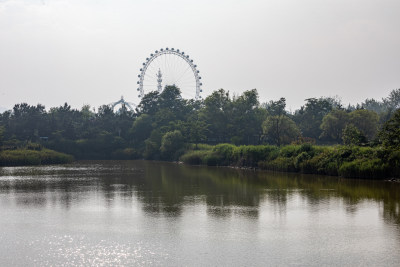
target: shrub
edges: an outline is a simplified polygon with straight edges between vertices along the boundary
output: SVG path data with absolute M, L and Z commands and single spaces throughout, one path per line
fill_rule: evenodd
M 358 159 L 353 161 L 343 163 L 339 169 L 339 175 L 344 177 L 355 178 L 365 178 L 370 179 L 375 178 L 375 179 L 379 178 L 381 179 L 389 177 L 390 173 L 388 164 L 383 163 L 380 159 Z
M 291 145 L 280 147 L 267 145 L 251 146 L 236 146 L 229 144 L 220 144 L 213 147 L 212 150 L 201 150 L 189 151 L 180 158 L 183 162 L 191 164 L 203 164 L 211 166 L 222 166 L 231 165 L 235 166 L 256 167 L 269 170 L 307 173 L 358 178 L 387 178 L 391 176 L 400 177 L 400 151 L 388 149 L 383 147 L 335 146 L 315 146 L 305 143 L 301 145 Z
M 306 152 L 302 152 L 295 158 L 294 163 L 294 165 L 296 169 L 299 169 L 303 162 L 308 160 L 312 157 Z
M 224 157 L 228 159 L 232 159 L 233 155 L 233 152 L 235 148 L 238 148 L 234 145 L 230 144 L 217 144 L 213 149 L 213 151 Z
M 274 171 L 285 171 L 292 172 L 296 171 L 296 169 L 294 165 L 293 159 L 289 158 L 279 157 L 271 161 L 267 161 L 259 162 L 258 166 L 263 169 L 266 169 Z
M 205 150 L 198 150 L 194 151 L 190 151 L 182 155 L 180 159 L 183 162 L 188 164 L 197 165 L 206 164 L 206 160 L 205 159 L 208 154 L 212 153 L 212 152 Z
M 289 145 L 282 147 L 280 150 L 280 156 L 289 158 L 290 157 L 296 156 L 299 152 L 301 147 L 297 145 Z
M 300 150 L 302 152 L 309 152 L 313 151 L 314 148 L 311 143 L 303 143 L 302 145 L 301 143 Z
M 212 150 L 213 148 L 213 146 L 206 144 L 197 144 L 197 146 L 196 150 Z
M 342 136 L 343 143 L 346 145 L 364 145 L 367 143 L 367 139 L 365 136 L 358 128 L 351 124 L 349 124 L 343 129 Z
M 59 164 L 72 162 L 74 160 L 72 156 L 62 153 L 47 149 L 43 149 L 39 151 L 35 150 L 19 149 L 21 150 L 8 150 L 0 152 L 0 166 L 14 166 L 29 165 L 52 164 Z
M 214 153 L 208 153 L 205 155 L 205 159 L 204 159 L 207 166 L 220 166 L 222 165 L 221 162 L 224 162 L 220 156 Z
M 182 149 L 184 145 L 184 140 L 183 136 L 181 132 L 177 130 L 174 131 L 165 133 L 162 138 L 160 152 L 161 150 L 162 156 L 166 159 L 171 160 L 175 160 L 179 158 L 180 154 L 182 154 Z
M 112 159 L 125 160 L 133 159 L 137 159 L 141 158 L 141 156 L 139 152 L 132 148 L 128 148 L 124 149 L 120 149 L 112 152 L 111 157 Z

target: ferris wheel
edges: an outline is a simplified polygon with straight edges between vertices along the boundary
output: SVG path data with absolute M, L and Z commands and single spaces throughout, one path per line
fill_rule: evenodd
M 193 61 L 185 52 L 172 48 L 158 49 L 148 57 L 144 63 L 142 63 L 142 67 L 138 76 L 139 80 L 137 82 L 138 86 L 137 90 L 139 93 L 139 98 L 142 98 L 146 94 L 152 91 L 162 92 L 163 88 L 168 85 L 176 85 L 181 91 L 182 97 L 186 99 L 199 99 L 201 98 L 200 94 L 202 91 L 201 87 L 202 85 L 200 73 Z

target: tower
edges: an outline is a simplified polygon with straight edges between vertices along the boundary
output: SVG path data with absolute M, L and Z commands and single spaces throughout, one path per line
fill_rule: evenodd
M 160 68 L 157 74 L 157 81 L 158 85 L 157 86 L 158 92 L 161 92 L 162 90 L 162 84 L 161 86 L 162 80 L 162 74 L 160 70 Z

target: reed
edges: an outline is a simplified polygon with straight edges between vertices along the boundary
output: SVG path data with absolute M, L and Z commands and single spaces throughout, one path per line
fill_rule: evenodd
M 254 168 L 258 168 L 268 170 L 286 172 L 292 172 L 338 176 L 349 178 L 376 179 L 387 179 L 400 176 L 400 151 L 381 147 L 339 146 L 317 146 L 306 143 L 301 145 L 289 145 L 281 147 L 267 145 L 251 146 L 237 146 L 230 144 L 219 144 L 206 150 L 193 150 L 189 148 L 180 159 L 182 162 L 189 164 L 215 166 L 228 166 Z
M 72 156 L 62 153 L 47 149 L 36 150 L 26 149 L 17 149 L 15 150 L 6 150 L 0 151 L 0 166 L 13 166 L 36 165 L 58 164 L 71 163 L 74 159 Z

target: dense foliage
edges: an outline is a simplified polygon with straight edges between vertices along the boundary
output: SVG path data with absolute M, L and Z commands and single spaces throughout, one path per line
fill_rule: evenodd
M 59 164 L 70 163 L 75 159 L 72 156 L 62 153 L 47 149 L 42 149 L 41 146 L 35 145 L 28 145 L 23 148 L 12 150 L 6 150 L 0 151 L 0 166 L 24 166 L 29 165 L 52 164 Z
M 290 145 L 312 144 L 323 145 L 343 144 L 347 146 L 381 147 L 393 150 L 399 149 L 399 125 L 400 89 L 393 90 L 388 97 L 381 100 L 368 99 L 355 106 L 343 107 L 339 99 L 326 97 L 305 99 L 305 105 L 294 112 L 287 112 L 285 98 L 260 104 L 257 89 L 249 90 L 238 96 L 231 96 L 229 92 L 222 89 L 215 91 L 203 100 L 186 100 L 181 97 L 180 90 L 174 86 L 168 86 L 161 92 L 152 92 L 144 96 L 135 111 L 129 111 L 123 105 L 116 113 L 110 106 L 104 105 L 96 110 L 87 105 L 78 110 L 67 104 L 47 110 L 41 105 L 32 106 L 25 103 L 15 105 L 13 109 L 0 114 L 0 146 L 2 151 L 10 151 L 22 147 L 30 142 L 38 143 L 47 148 L 73 155 L 78 159 L 131 159 L 138 158 L 172 160 L 178 160 L 185 153 L 183 160 L 214 165 L 220 165 L 221 154 L 205 152 L 202 144 L 217 145 L 212 149 L 222 149 L 218 144 L 229 143 L 250 151 L 252 156 L 243 161 L 258 165 L 260 160 L 269 169 L 291 169 L 286 156 L 278 156 Z M 301 168 L 300 160 L 311 160 L 308 155 L 300 153 L 293 168 L 297 169 Z M 349 171 L 353 165 L 336 165 L 336 170 L 342 169 L 341 175 Z M 238 159 L 223 156 L 224 166 Z M 374 166 L 387 163 L 386 158 L 379 158 L 381 162 L 375 162 Z M 365 163 L 356 158 L 354 164 L 366 167 Z M 224 147 L 225 152 L 236 149 Z M 316 146 L 317 151 L 323 151 L 322 147 Z M 335 163 L 328 162 L 325 167 L 330 166 Z M 268 149 L 268 154 L 262 149 Z M 323 148 L 327 150 L 334 148 Z
M 248 145 L 237 146 L 230 144 L 221 144 L 200 150 L 189 150 L 180 159 L 185 163 L 192 164 L 214 166 L 230 166 L 250 168 L 257 168 L 276 171 L 295 172 L 327 175 L 369 179 L 386 179 L 390 177 L 400 177 L 400 155 L 399 151 L 381 147 L 340 146 L 318 146 L 305 143 L 301 145 L 289 145 L 280 147 L 268 145 L 260 145 L 256 146 Z

